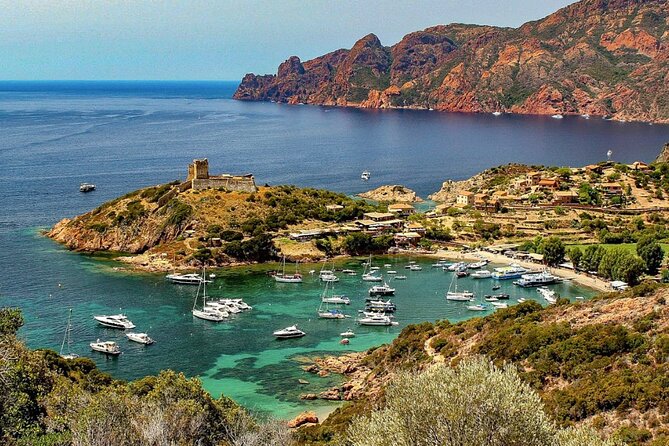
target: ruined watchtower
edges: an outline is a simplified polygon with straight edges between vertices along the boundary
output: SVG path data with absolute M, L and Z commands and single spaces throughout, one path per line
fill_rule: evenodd
M 192 190 L 201 190 L 210 188 L 217 189 L 222 189 L 230 191 L 244 192 L 251 193 L 257 190 L 254 179 L 253 174 L 237 175 L 226 174 L 218 175 L 210 175 L 209 170 L 208 159 L 205 158 L 201 159 L 194 159 L 192 163 L 188 167 L 188 176 L 186 181 L 191 183 Z

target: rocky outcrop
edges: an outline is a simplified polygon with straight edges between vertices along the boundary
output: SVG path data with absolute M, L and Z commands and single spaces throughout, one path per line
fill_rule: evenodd
M 305 411 L 297 416 L 287 424 L 289 428 L 296 428 L 309 423 L 314 424 L 319 422 L 317 415 L 312 411 Z
M 376 36 L 371 34 L 362 38 L 349 50 L 342 49 L 303 63 L 295 55 L 280 65 L 277 75 L 259 76 L 249 74 L 244 77 L 234 97 L 243 100 L 270 100 L 292 103 L 305 103 L 376 108 L 431 108 L 437 110 L 487 113 L 497 111 L 528 114 L 584 114 L 610 116 L 615 119 L 669 122 L 669 83 L 666 78 L 669 65 L 669 15 L 665 0 L 583 0 L 560 10 L 541 20 L 529 22 L 516 29 L 456 24 L 436 26 L 408 34 L 392 47 L 384 47 Z
M 359 194 L 360 197 L 376 201 L 395 202 L 402 202 L 406 203 L 419 202 L 424 201 L 419 197 L 418 197 L 414 191 L 401 185 L 384 185 L 370 191 Z
M 664 163 L 669 162 L 669 143 L 666 143 L 663 147 L 660 153 L 656 159 L 655 158 L 655 162 L 662 162 Z

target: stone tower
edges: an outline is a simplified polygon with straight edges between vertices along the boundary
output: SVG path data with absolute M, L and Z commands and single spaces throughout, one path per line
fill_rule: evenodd
M 187 181 L 195 179 L 209 179 L 208 164 L 208 159 L 204 158 L 205 159 L 194 159 L 192 164 L 188 165 L 188 176 Z

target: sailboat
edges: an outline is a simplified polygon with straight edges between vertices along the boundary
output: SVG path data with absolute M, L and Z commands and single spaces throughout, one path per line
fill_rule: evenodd
M 216 308 L 211 306 L 207 306 L 206 297 L 206 282 L 203 280 L 201 284 L 198 287 L 192 311 L 193 316 L 201 319 L 210 321 L 219 322 L 224 321 L 228 313 L 224 314 Z M 201 288 L 203 289 L 202 300 L 203 301 L 201 310 L 197 308 L 197 305 L 199 294 Z M 202 278 L 206 277 L 203 268 Z
M 60 353 L 58 354 L 65 359 L 74 359 L 80 356 L 71 352 L 71 319 L 72 309 L 69 309 L 67 324 L 63 341 L 61 345 Z M 67 344 L 67 353 L 64 355 L 65 347 Z
M 319 318 L 328 319 L 343 319 L 350 316 L 345 315 L 341 310 L 337 309 L 330 309 L 327 294 L 329 283 L 330 282 L 326 282 L 321 298 L 321 303 L 318 310 L 318 314 Z
M 458 292 L 457 287 L 456 275 L 453 275 L 449 288 L 446 294 L 446 300 L 455 301 L 468 301 L 473 300 L 475 296 L 473 292 L 467 291 Z M 451 291 L 451 287 L 452 287 L 455 282 L 455 287 L 454 291 Z
M 274 281 L 281 283 L 302 283 L 302 275 L 298 272 L 297 267 L 297 261 L 296 264 L 296 268 L 295 273 L 291 275 L 291 274 L 287 275 L 285 272 L 285 256 L 283 256 L 282 265 L 282 274 L 274 274 Z
M 362 278 L 363 281 L 372 282 L 380 282 L 384 279 L 374 273 L 378 270 L 373 269 L 372 264 L 372 257 L 370 253 L 368 262 L 365 263 Z

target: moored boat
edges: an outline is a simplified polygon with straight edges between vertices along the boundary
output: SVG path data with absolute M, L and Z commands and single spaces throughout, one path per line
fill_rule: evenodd
M 307 334 L 303 331 L 299 329 L 294 325 L 273 332 L 273 336 L 279 339 L 285 339 L 302 337 Z
M 370 296 L 390 296 L 395 294 L 395 288 L 390 287 L 385 281 L 383 285 L 375 285 L 370 288 L 368 292 Z
M 473 279 L 485 279 L 493 277 L 491 271 L 487 270 L 479 270 L 472 273 L 471 273 L 470 277 Z
M 146 345 L 150 345 L 154 343 L 155 341 L 145 333 L 139 333 L 129 332 L 131 333 L 126 333 L 126 337 L 131 341 L 132 341 Z
M 175 284 L 186 285 L 198 285 L 204 282 L 211 283 L 211 280 L 205 279 L 202 275 L 195 273 L 181 274 L 175 273 L 165 275 L 165 279 Z
M 89 344 L 92 350 L 96 351 L 110 355 L 114 355 L 115 356 L 121 354 L 121 351 L 116 342 L 110 341 L 100 341 L 99 338 L 96 342 L 92 342 Z
M 80 192 L 86 193 L 89 192 L 93 191 L 96 189 L 96 185 L 91 183 L 81 183 L 79 188 Z
M 131 329 L 136 327 L 125 315 L 121 314 L 115 315 L 102 315 L 94 316 L 94 318 L 99 324 L 109 328 L 122 329 Z

